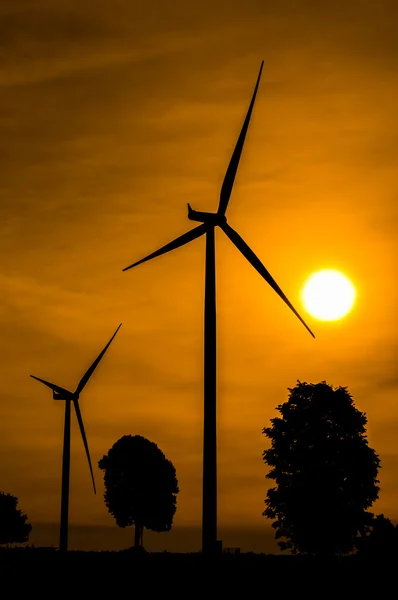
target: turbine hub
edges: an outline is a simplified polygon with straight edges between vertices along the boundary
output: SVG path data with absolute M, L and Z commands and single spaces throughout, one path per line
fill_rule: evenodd
M 214 226 L 224 224 L 227 220 L 225 214 L 207 212 L 201 211 L 197 211 L 191 208 L 190 204 L 188 202 L 188 217 L 190 220 L 197 221 L 203 223 L 208 223 Z

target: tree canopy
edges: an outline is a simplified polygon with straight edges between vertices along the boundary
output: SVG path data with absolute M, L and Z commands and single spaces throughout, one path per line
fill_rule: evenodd
M 271 447 L 263 452 L 263 459 L 270 469 L 266 477 L 275 481 L 276 486 L 268 490 L 265 501 L 266 508 L 262 515 L 274 520 L 273 525 L 276 539 L 285 538 L 279 542 L 279 546 L 294 553 L 317 555 L 345 554 L 352 550 L 358 533 L 366 533 L 373 517 L 367 510 L 378 497 L 379 490 L 377 477 L 380 461 L 374 450 L 369 447 L 366 435 L 366 415 L 357 409 L 346 387 L 333 388 L 324 381 L 316 384 L 301 383 L 299 380 L 294 388 L 289 388 L 288 400 L 276 408 L 282 416 L 271 419 L 271 427 L 263 428 L 263 433 L 271 442 Z
M 28 516 L 18 509 L 18 498 L 10 494 L 0 492 L 0 544 L 24 543 L 28 541 L 30 532 L 33 527 L 27 522 Z
M 398 556 L 398 525 L 394 525 L 391 520 L 385 517 L 383 513 L 378 515 L 373 515 L 368 530 L 358 537 L 355 544 L 357 550 L 357 554 L 362 557 L 369 558 L 378 558 L 395 555 Z
M 99 462 L 99 468 L 104 471 L 105 494 L 104 499 L 109 512 L 115 519 L 118 526 L 123 528 L 134 524 L 136 529 L 135 546 L 140 546 L 142 542 L 142 533 L 144 528 L 158 532 L 169 531 L 172 526 L 173 519 L 176 509 L 176 495 L 179 491 L 175 468 L 155 443 L 139 435 L 125 435 L 116 442 L 108 452 Z

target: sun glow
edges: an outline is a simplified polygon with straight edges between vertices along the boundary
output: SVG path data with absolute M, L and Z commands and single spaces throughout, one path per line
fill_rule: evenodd
M 320 320 L 327 321 L 332 321 L 340 319 L 347 315 L 352 308 L 355 301 L 356 293 L 354 286 L 351 282 L 344 274 L 337 270 L 331 269 L 326 269 L 314 273 L 309 277 L 303 287 L 301 297 L 305 310 L 314 317 Z

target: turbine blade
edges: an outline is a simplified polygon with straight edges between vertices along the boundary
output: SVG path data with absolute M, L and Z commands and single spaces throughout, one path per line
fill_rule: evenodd
M 95 495 L 96 493 L 96 489 L 91 460 L 87 440 L 84 427 L 82 418 L 79 405 L 78 400 L 74 400 L 73 402 L 76 414 L 77 419 L 82 437 L 89 465 L 93 486 Z
M 222 186 L 220 196 L 220 200 L 218 210 L 218 214 L 225 215 L 232 190 L 241 155 L 253 108 L 262 72 L 264 61 L 262 61 L 259 73 L 252 98 L 249 107 L 244 123 L 230 161 Z
M 225 223 L 220 226 L 226 234 L 238 249 L 263 278 L 265 279 L 274 290 L 287 305 L 301 322 L 313 337 L 316 337 L 287 298 L 278 285 L 256 255 L 238 233 L 226 223 Z
M 58 393 L 62 393 L 66 392 L 68 394 L 72 393 L 61 387 L 42 379 L 32 375 L 29 375 L 33 378 L 39 381 L 54 391 Z
M 85 386 L 92 375 L 97 366 L 116 335 L 122 324 L 120 324 L 111 338 L 104 348 L 89 368 L 83 376 L 80 381 L 76 389 L 75 394 L 79 395 Z
M 124 272 L 140 264 L 162 255 L 170 251 L 178 248 L 196 239 L 202 235 L 206 232 L 206 225 L 204 223 L 182 235 L 146 257 L 131 265 L 123 269 Z

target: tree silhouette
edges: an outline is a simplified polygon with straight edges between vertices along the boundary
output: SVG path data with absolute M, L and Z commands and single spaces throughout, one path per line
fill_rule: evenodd
M 271 419 L 272 426 L 262 430 L 265 436 L 271 440 L 271 447 L 263 452 L 263 459 L 271 468 L 266 477 L 275 481 L 277 486 L 268 490 L 263 515 L 274 520 L 272 527 L 276 530 L 275 539 L 286 538 L 278 543 L 282 550 L 288 549 L 294 554 L 326 555 L 345 554 L 351 551 L 358 533 L 366 533 L 372 520 L 372 514 L 366 511 L 378 497 L 379 490 L 377 477 L 380 461 L 374 450 L 369 447 L 366 437 L 366 415 L 355 408 L 351 395 L 345 387 L 333 388 L 324 381 L 317 384 L 298 383 L 293 389 L 289 388 L 289 400 L 276 408 L 282 416 Z
M 0 492 L 0 544 L 24 543 L 24 542 L 28 541 L 30 532 L 33 527 L 27 522 L 28 516 L 17 508 L 18 504 L 18 498 L 10 494 Z
M 160 450 L 156 444 L 141 436 L 125 435 L 117 441 L 103 458 L 98 463 L 100 469 L 104 471 L 105 492 L 104 497 L 106 506 L 120 528 L 135 525 L 135 538 L 134 545 L 137 549 L 142 546 L 144 528 L 158 532 L 169 531 L 172 526 L 173 519 L 176 509 L 176 495 L 179 491 L 175 468 Z
M 369 527 L 369 530 L 362 535 L 358 536 L 355 543 L 358 556 L 369 558 L 379 558 L 393 555 L 397 556 L 398 552 L 398 525 L 396 526 L 387 518 L 382 514 L 378 515 L 374 515 Z

